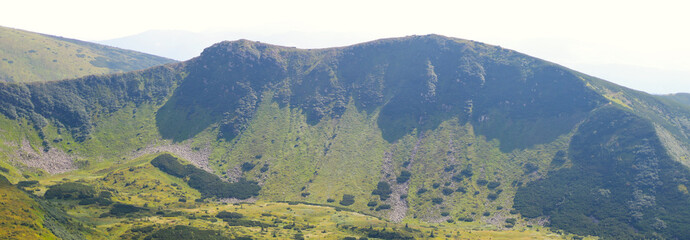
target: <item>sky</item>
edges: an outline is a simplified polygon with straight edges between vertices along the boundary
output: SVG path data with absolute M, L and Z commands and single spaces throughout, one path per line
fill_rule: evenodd
M 348 45 L 380 38 L 427 34 L 431 33 L 483 42 L 512 49 L 559 64 L 636 89 L 652 93 L 690 92 L 690 16 L 690 2 L 665 0 L 645 1 L 535 0 L 441 1 L 427 0 L 423 1 L 351 0 L 346 1 L 308 0 L 196 1 L 156 0 L 63 0 L 59 1 L 18 0 L 4 2 L 0 14 L 0 25 L 37 32 L 89 41 L 103 41 L 130 36 L 153 30 L 166 30 L 218 36 L 229 36 L 303 48 L 319 48 Z

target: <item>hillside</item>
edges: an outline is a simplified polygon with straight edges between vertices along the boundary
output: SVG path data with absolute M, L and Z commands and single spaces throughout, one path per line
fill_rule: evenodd
M 516 232 L 548 234 L 540 237 L 574 238 L 591 235 L 607 239 L 682 238 L 690 225 L 690 197 L 686 187 L 690 178 L 690 109 L 679 103 L 622 87 L 514 51 L 477 42 L 432 35 L 378 40 L 342 48 L 320 49 L 296 49 L 243 40 L 215 44 L 190 61 L 121 74 L 94 76 L 50 83 L 0 84 L 0 125 L 5 131 L 0 132 L 0 165 L 12 183 L 35 178 L 43 184 L 33 192 L 40 197 L 59 182 L 78 182 L 113 193 L 113 201 L 149 210 L 212 209 L 223 202 L 244 202 L 252 216 L 265 204 L 280 202 L 315 204 L 371 216 L 393 226 L 395 237 L 445 237 L 479 231 L 526 237 Z M 87 205 L 67 211 L 95 223 L 97 230 L 110 227 L 109 236 L 124 236 L 142 222 L 125 222 L 116 227 L 94 217 L 111 210 Z M 343 228 L 338 218 L 323 222 L 337 225 L 323 230 L 339 232 L 331 237 L 382 235 Z M 243 222 L 247 235 L 283 226 Z M 193 225 L 201 229 L 218 229 L 209 217 L 194 215 Z M 176 231 L 170 222 L 162 221 L 149 231 Z M 135 220 L 152 216 L 141 213 Z M 440 230 L 452 232 L 435 236 Z
M 39 82 L 81 77 L 89 75 L 128 72 L 174 62 L 173 60 L 133 51 L 116 48 L 82 41 L 36 33 L 4 27 L 0 27 L 0 54 L 2 58 L 0 62 L 0 81 L 9 82 Z

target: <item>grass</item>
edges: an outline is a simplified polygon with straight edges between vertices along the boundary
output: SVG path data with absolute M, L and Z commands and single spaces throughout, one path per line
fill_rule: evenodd
M 15 82 L 49 81 L 93 75 L 136 70 L 172 62 L 172 60 L 136 52 L 107 47 L 85 42 L 61 38 L 10 28 L 0 27 L 0 54 L 2 58 L 0 62 L 0 80 Z

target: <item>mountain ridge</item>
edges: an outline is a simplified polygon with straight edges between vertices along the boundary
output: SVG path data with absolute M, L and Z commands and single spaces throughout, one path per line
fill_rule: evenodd
M 484 223 L 499 229 L 545 225 L 579 235 L 597 235 L 604 238 L 677 237 L 686 234 L 677 228 L 690 222 L 682 213 L 689 210 L 681 203 L 690 203 L 688 195 L 681 191 L 690 177 L 687 170 L 690 122 L 690 110 L 682 104 L 622 87 L 551 63 L 496 46 L 436 35 L 384 39 L 346 47 L 313 50 L 284 47 L 245 40 L 216 43 L 189 61 L 121 74 L 93 76 L 50 83 L 12 84 L 0 83 L 2 121 L 8 132 L 0 133 L 7 142 L 2 154 L 12 181 L 22 180 L 22 174 L 41 179 L 50 177 L 8 159 L 12 156 L 11 143 L 22 147 L 24 138 L 37 150 L 52 148 L 72 154 L 80 172 L 110 172 L 103 164 L 131 164 L 126 154 L 166 143 L 189 152 L 205 151 L 207 158 L 194 163 L 230 182 L 253 181 L 260 186 L 258 200 L 304 202 L 348 208 L 397 222 L 446 224 L 450 226 L 477 226 Z M 557 205 L 563 191 L 572 190 L 572 205 Z M 603 203 L 610 207 L 594 213 L 580 206 Z M 612 200 L 587 200 L 607 191 L 618 196 Z M 149 161 L 159 153 L 137 160 L 141 169 L 151 169 Z M 610 165 L 619 164 L 621 172 L 605 177 Z M 532 196 L 546 196 L 539 205 L 528 207 Z M 84 182 L 98 186 L 103 184 L 85 177 Z M 571 188 L 571 181 L 584 183 L 580 188 Z M 602 176 L 583 181 L 590 174 Z M 600 158 L 601 165 L 587 163 Z M 121 200 L 141 204 L 141 200 Z M 133 199 L 148 199 L 144 194 Z

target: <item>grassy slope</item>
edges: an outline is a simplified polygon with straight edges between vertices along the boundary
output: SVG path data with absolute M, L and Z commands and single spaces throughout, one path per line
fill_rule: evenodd
M 30 197 L 24 192 L 12 186 L 0 186 L 0 203 L 3 207 L 0 207 L 0 232 L 0 238 L 7 239 L 58 239 L 43 224 L 43 213 L 40 209 L 39 205 Z
M 80 77 L 88 75 L 130 71 L 141 69 L 172 62 L 173 60 L 132 51 L 125 50 L 74 40 L 39 34 L 11 28 L 0 27 L 0 55 L 2 59 L 0 63 L 0 80 L 15 82 L 23 82 L 46 81 Z

